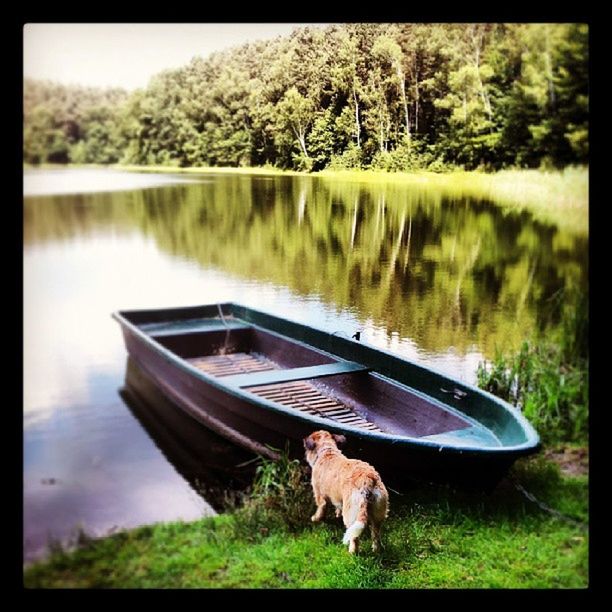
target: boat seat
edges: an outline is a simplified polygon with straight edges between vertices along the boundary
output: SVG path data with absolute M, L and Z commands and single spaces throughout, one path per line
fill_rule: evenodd
M 224 383 L 237 387 L 245 387 L 258 386 L 300 380 L 318 378 L 353 372 L 364 371 L 371 369 L 358 363 L 347 361 L 340 361 L 332 363 L 314 366 L 303 367 L 280 370 L 272 370 L 227 376 L 222 379 Z
M 251 326 L 228 317 L 224 323 L 221 319 L 207 318 L 173 321 L 165 321 L 138 325 L 139 329 L 155 338 L 159 337 L 182 334 L 191 334 L 197 332 L 229 331 L 246 329 Z

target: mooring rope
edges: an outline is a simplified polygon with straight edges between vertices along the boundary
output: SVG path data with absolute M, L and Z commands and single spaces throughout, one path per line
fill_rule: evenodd
M 223 323 L 226 328 L 229 328 L 224 316 L 222 310 L 220 303 L 217 303 L 217 307 L 219 314 L 220 317 Z
M 533 494 L 528 491 L 512 476 L 508 476 L 508 479 L 525 498 L 534 503 L 542 510 L 550 514 L 563 521 L 568 522 L 584 530 L 588 529 L 588 525 L 586 522 L 564 514 L 553 508 L 552 508 L 536 498 Z
M 224 343 L 223 347 L 219 350 L 219 354 L 222 355 L 228 354 L 227 353 L 229 345 L 230 333 L 230 328 L 224 317 L 220 303 L 217 303 L 217 309 L 220 317 L 226 329 Z

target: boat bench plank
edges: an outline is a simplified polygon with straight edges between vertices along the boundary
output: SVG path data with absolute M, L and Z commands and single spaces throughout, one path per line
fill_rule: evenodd
M 225 323 L 220 319 L 211 318 L 213 319 L 196 319 L 177 321 L 168 321 L 142 324 L 138 327 L 144 332 L 155 337 L 180 334 L 188 334 L 198 332 L 206 332 L 232 330 L 247 329 L 249 325 L 239 321 L 227 317 Z
M 281 370 L 274 370 L 229 376 L 223 377 L 223 382 L 236 387 L 248 387 L 259 386 L 291 381 L 303 380 L 353 372 L 366 371 L 371 369 L 358 363 L 345 361 L 327 364 Z

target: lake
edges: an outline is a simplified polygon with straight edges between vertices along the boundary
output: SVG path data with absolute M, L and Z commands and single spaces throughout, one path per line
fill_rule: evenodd
M 101 169 L 29 170 L 24 173 L 24 422 L 24 560 L 40 557 L 49 541 L 75 539 L 80 529 L 93 536 L 154 521 L 189 520 L 219 511 L 219 490 L 246 482 L 238 473 L 251 457 L 182 417 L 151 388 L 128 359 L 118 325 L 111 318 L 112 311 L 235 301 L 333 332 L 351 335 L 359 329 L 362 340 L 474 384 L 478 362 L 494 357 L 496 350 L 517 348 L 536 331 L 554 332 L 554 303 L 563 290 L 588 289 L 588 237 L 485 202 L 391 182 L 372 184 L 310 176 L 254 175 L 233 173 L 177 174 L 140 174 Z

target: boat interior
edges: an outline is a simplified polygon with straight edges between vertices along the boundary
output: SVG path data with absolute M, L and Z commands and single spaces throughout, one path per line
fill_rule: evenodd
M 343 427 L 353 427 L 369 431 L 422 438 L 443 443 L 460 443 L 466 446 L 500 446 L 500 442 L 492 432 L 459 412 L 407 386 L 391 380 L 358 363 L 341 359 L 295 340 L 246 323 L 231 316 L 136 323 L 140 330 L 195 368 L 232 386 L 284 407 L 329 420 Z

